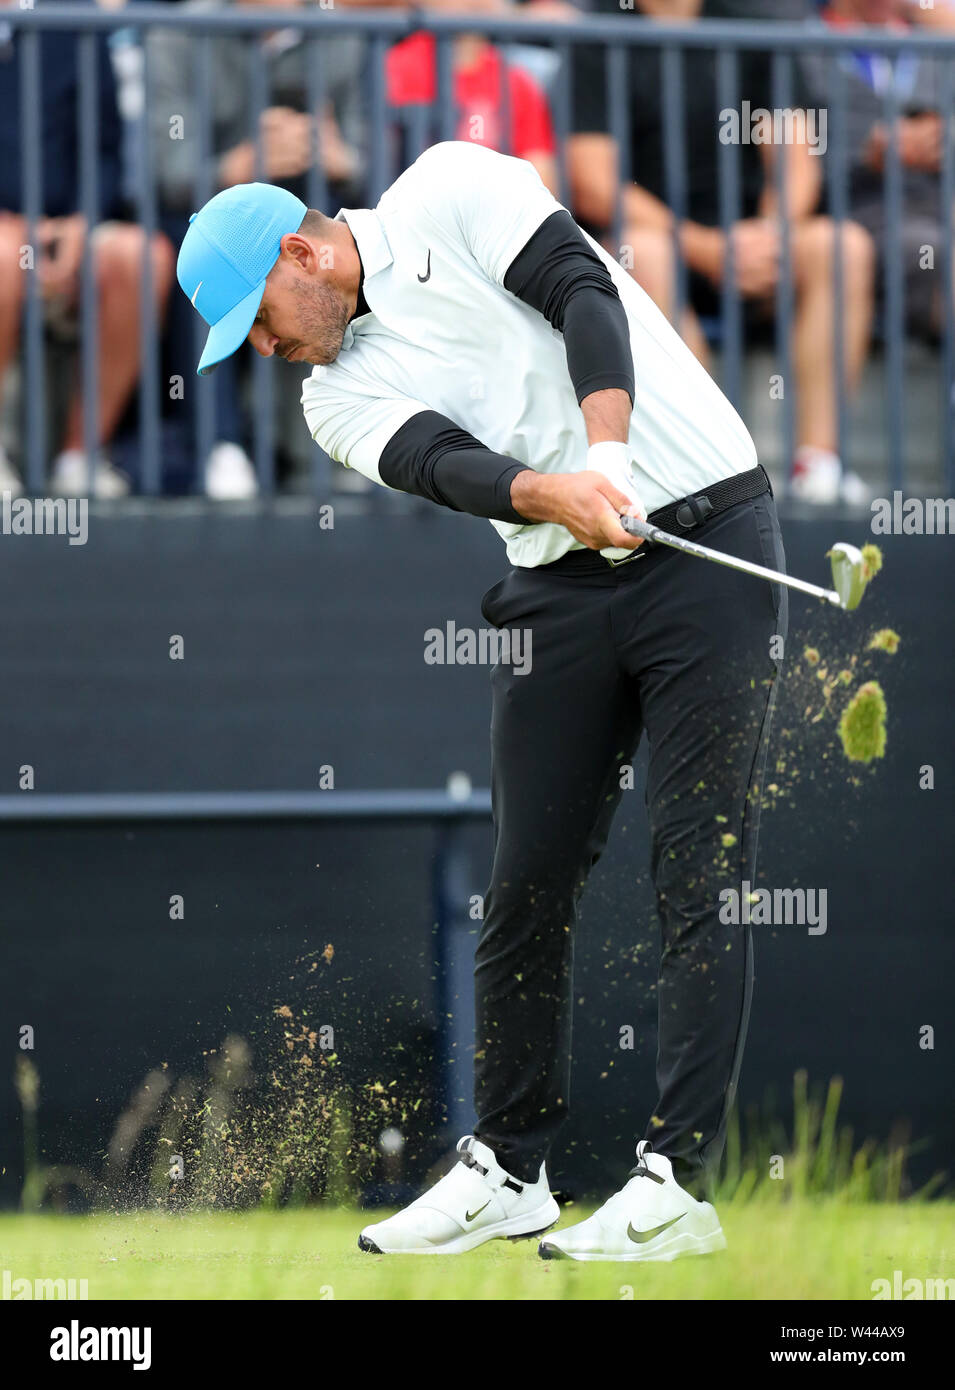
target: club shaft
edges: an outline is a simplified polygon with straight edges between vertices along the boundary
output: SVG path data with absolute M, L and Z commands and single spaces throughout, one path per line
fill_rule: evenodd
M 624 516 L 621 520 L 625 530 L 632 534 L 696 557 L 714 562 L 730 568 L 786 586 L 841 607 L 841 600 L 835 591 L 820 587 L 794 577 L 724 553 L 712 550 L 685 539 L 673 536 L 648 523 L 635 518 Z

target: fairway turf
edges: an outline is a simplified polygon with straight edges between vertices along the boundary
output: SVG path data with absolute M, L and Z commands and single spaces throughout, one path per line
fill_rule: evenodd
M 355 1242 L 362 1226 L 386 1214 L 325 1208 L 276 1212 L 142 1213 L 84 1216 L 0 1215 L 0 1266 L 16 1278 L 86 1278 L 91 1299 L 425 1299 L 429 1300 L 652 1299 L 872 1299 L 871 1282 L 900 1270 L 903 1278 L 955 1278 L 955 1204 L 851 1205 L 821 1200 L 815 1203 L 753 1203 L 720 1212 L 730 1248 L 724 1253 L 663 1264 L 587 1264 L 539 1260 L 535 1241 L 493 1242 L 463 1256 L 376 1256 L 359 1253 Z M 561 1227 L 588 1214 L 573 1207 L 562 1214 Z

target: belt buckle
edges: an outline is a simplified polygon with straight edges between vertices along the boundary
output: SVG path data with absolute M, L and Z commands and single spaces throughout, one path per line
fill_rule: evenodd
M 637 548 L 627 556 L 616 560 L 609 557 L 603 557 L 611 568 L 617 568 L 629 563 L 643 554 L 646 541 L 643 546 Z

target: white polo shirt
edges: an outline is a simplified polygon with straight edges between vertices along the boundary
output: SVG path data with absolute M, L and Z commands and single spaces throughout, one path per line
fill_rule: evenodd
M 310 434 L 332 458 L 381 484 L 378 463 L 386 443 L 413 415 L 426 410 L 438 411 L 491 449 L 545 473 L 583 470 L 589 442 L 568 370 L 562 335 L 538 312 L 502 288 L 506 271 L 541 224 L 561 208 L 529 163 L 467 142 L 445 142 L 429 148 L 384 194 L 375 210 L 341 210 L 361 254 L 368 313 L 351 321 L 335 363 L 316 367 L 304 385 L 302 402 Z M 649 297 L 603 248 L 587 237 L 613 278 L 629 322 L 636 397 L 629 430 L 635 484 L 648 512 L 757 464 L 755 445 L 737 413 Z M 494 522 L 514 565 L 531 567 L 551 562 L 579 544 L 561 525 Z

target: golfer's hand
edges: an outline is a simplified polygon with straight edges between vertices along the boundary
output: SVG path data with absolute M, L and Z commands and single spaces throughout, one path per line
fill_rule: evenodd
M 611 547 L 635 550 L 643 541 L 624 530 L 619 519 L 621 514 L 646 518 L 646 511 L 596 470 L 588 470 L 572 474 L 540 474 L 528 469 L 516 475 L 511 486 L 511 502 L 518 513 L 529 521 L 554 523 L 564 526 L 581 544 L 595 550 Z

